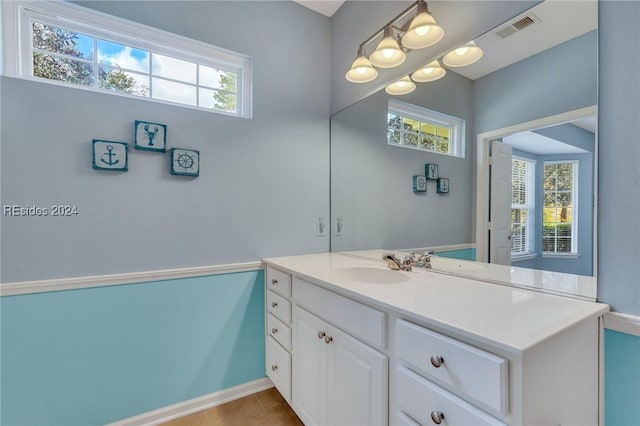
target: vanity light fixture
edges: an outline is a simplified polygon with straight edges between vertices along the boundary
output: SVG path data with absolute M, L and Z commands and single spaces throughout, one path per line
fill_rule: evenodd
M 369 59 L 374 66 L 381 68 L 393 68 L 403 63 L 406 59 L 406 55 L 394 37 L 393 33 L 393 29 L 391 25 L 387 25 L 384 29 L 383 38 L 378 45 L 375 51 L 371 55 Z
M 442 39 L 445 31 L 438 25 L 429 11 L 425 0 L 417 0 L 368 38 L 360 45 L 356 59 L 344 77 L 349 81 L 355 83 L 365 83 L 371 81 L 377 77 L 377 72 L 374 67 L 383 68 L 391 68 L 401 65 L 406 59 L 406 53 L 411 50 L 425 48 L 433 45 Z M 376 40 L 380 40 L 380 36 L 383 36 L 368 60 L 364 55 L 365 47 Z
M 389 85 L 385 89 L 386 93 L 393 95 L 404 95 L 413 92 L 416 88 L 415 83 L 408 77 L 410 76 L 405 76 L 399 80 Z
M 406 33 L 402 36 L 401 41 L 403 46 L 410 49 L 422 49 L 434 45 L 444 37 L 444 30 L 438 25 L 428 9 L 426 1 L 419 1 L 417 5 L 417 15 L 412 20 Z
M 416 82 L 432 82 L 438 80 L 446 75 L 446 71 L 440 64 L 437 59 L 414 72 L 411 76 L 411 79 Z
M 482 57 L 483 53 L 482 49 L 476 45 L 475 41 L 470 41 L 470 42 L 446 54 L 442 59 L 444 64 L 450 67 L 461 67 L 470 65 L 478 61 Z
M 348 81 L 355 83 L 365 83 L 373 80 L 378 76 L 378 72 L 372 65 L 367 57 L 366 58 L 364 47 L 360 46 L 358 50 L 357 56 L 348 72 L 347 72 L 345 76 Z

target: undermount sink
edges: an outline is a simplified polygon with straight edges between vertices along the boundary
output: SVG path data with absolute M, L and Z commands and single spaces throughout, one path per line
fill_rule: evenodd
M 341 279 L 373 284 L 391 284 L 405 282 L 410 280 L 410 277 L 403 272 L 387 269 L 368 267 L 346 267 L 344 268 L 336 269 L 333 274 L 336 279 Z
M 468 261 L 464 261 L 451 258 L 433 257 L 432 256 L 431 261 L 432 268 L 436 270 L 447 271 L 464 271 L 479 270 L 483 268 L 483 265 L 476 262 Z

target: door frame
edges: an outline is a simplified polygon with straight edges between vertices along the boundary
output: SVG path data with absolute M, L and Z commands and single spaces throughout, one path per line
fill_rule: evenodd
M 592 116 L 597 114 L 597 106 L 594 105 L 577 109 L 506 127 L 477 134 L 476 169 L 476 216 L 475 229 L 476 261 L 487 262 L 489 250 L 487 238 L 489 227 L 489 186 L 490 146 L 491 140 L 498 139 L 516 133 L 548 127 Z M 597 277 L 597 231 L 598 159 L 598 133 L 596 124 L 594 159 L 594 180 L 593 184 L 594 190 L 593 217 L 593 276 Z

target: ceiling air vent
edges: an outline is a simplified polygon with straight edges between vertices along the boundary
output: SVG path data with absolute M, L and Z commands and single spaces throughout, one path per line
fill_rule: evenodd
M 534 15 L 530 14 L 522 18 L 521 18 L 496 32 L 496 35 L 503 39 L 535 23 L 540 20 Z
M 512 24 L 517 30 L 521 30 L 530 25 L 534 23 L 534 21 L 531 17 L 527 16 L 525 16 L 525 17 Z

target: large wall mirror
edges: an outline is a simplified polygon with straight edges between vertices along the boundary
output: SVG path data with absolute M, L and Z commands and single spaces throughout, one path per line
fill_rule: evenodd
M 375 249 L 403 250 L 429 248 L 456 253 L 467 259 L 590 276 L 595 276 L 594 230 L 597 157 L 597 2 L 544 2 L 474 39 L 485 52 L 480 61 L 467 67 L 447 69 L 446 76 L 436 81 L 417 84 L 417 89 L 408 95 L 390 96 L 382 90 L 332 116 L 331 122 L 331 251 L 351 251 Z M 455 146 L 454 135 L 431 127 L 428 119 L 420 121 L 421 112 L 462 119 L 463 126 L 456 128 L 461 140 Z M 441 181 L 426 179 L 426 192 L 414 191 L 414 176 L 426 176 L 425 164 L 435 164 Z M 488 162 L 498 164 L 498 153 L 505 153 L 500 168 L 489 173 Z M 422 150 L 428 145 L 439 153 Z M 501 188 L 498 176 L 504 180 Z

